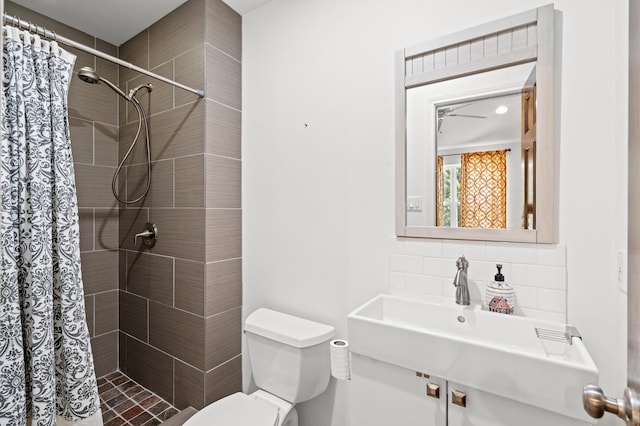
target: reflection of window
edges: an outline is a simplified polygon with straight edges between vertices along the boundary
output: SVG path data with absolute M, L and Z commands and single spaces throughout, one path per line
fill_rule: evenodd
M 436 226 L 452 227 L 493 228 L 506 228 L 506 149 L 497 151 L 475 152 L 437 157 L 436 196 Z
M 506 150 L 499 151 L 477 152 L 462 154 L 462 196 L 461 221 L 462 227 L 483 228 L 506 228 Z
M 443 166 L 443 176 L 442 180 L 443 188 L 443 226 L 450 227 L 460 227 L 460 164 L 449 164 Z

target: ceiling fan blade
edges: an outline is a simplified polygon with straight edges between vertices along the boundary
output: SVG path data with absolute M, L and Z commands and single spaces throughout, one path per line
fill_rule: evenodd
M 485 119 L 489 117 L 485 116 L 474 115 L 460 114 L 448 114 L 445 116 L 452 117 L 459 117 L 476 118 Z
M 448 115 L 452 112 L 465 107 L 470 106 L 474 104 L 472 101 L 471 103 L 461 104 L 463 105 L 447 107 L 445 110 L 445 114 Z

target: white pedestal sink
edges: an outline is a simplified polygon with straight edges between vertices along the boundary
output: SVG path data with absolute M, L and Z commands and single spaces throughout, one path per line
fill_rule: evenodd
M 348 333 L 352 352 L 412 370 L 425 372 L 500 396 L 587 422 L 589 418 L 582 408 L 582 389 L 586 384 L 598 382 L 598 371 L 580 338 L 575 337 L 569 342 L 551 341 L 537 337 L 536 328 L 560 332 L 565 332 L 565 325 L 541 320 L 499 314 L 483 311 L 477 306 L 462 307 L 452 302 L 427 302 L 380 294 L 348 315 Z

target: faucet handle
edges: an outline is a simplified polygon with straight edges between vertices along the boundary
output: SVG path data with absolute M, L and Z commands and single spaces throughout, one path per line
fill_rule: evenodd
M 469 263 L 463 254 L 457 259 L 456 263 L 456 267 L 459 269 L 467 269 L 469 265 Z

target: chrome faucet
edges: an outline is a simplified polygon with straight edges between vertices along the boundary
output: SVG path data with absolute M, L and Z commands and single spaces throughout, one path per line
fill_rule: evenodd
M 468 267 L 469 263 L 463 255 L 458 258 L 456 262 L 457 272 L 454 279 L 453 284 L 456 288 L 456 303 L 460 305 L 470 305 L 470 298 L 468 285 L 467 272 Z

